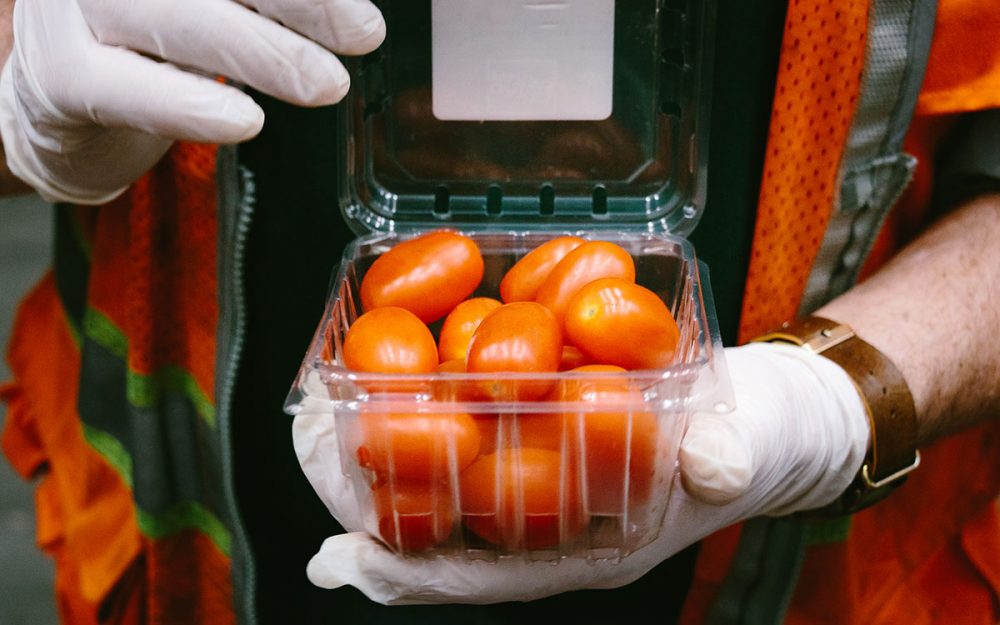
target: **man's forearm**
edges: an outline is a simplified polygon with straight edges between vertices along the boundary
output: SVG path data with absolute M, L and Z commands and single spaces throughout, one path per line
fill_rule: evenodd
M 902 371 L 913 394 L 918 416 L 918 440 L 922 444 L 1000 414 L 1000 341 L 996 335 L 1000 325 L 1000 194 L 979 197 L 946 216 L 871 278 L 820 309 L 817 314 L 851 325 L 858 335 L 886 354 Z

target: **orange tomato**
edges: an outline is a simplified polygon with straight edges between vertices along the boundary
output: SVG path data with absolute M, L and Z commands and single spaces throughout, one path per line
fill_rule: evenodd
M 550 309 L 555 315 L 558 321 L 562 324 L 569 301 L 576 292 L 588 283 L 601 278 L 615 277 L 634 282 L 635 278 L 635 266 L 631 255 L 619 245 L 604 241 L 592 241 L 583 244 L 570 251 L 552 270 L 537 292 L 536 301 Z
M 467 372 L 472 373 L 494 373 L 555 372 L 558 368 L 562 352 L 562 335 L 560 327 L 552 313 L 541 305 L 533 302 L 517 302 L 500 306 L 485 317 L 474 334 L 469 346 L 467 358 Z M 495 379 L 479 385 L 485 397 L 495 400 L 526 400 L 537 399 L 545 395 L 551 387 L 551 383 Z
M 572 345 L 564 344 L 559 367 L 559 371 L 567 371 L 585 365 L 592 364 L 591 359 L 578 348 Z
M 361 296 L 363 309 L 368 311 L 387 306 L 397 306 L 409 310 L 425 323 L 431 323 L 439 319 L 475 291 L 483 277 L 484 261 L 478 246 L 470 237 L 448 230 L 437 230 L 397 244 L 375 260 L 362 279 Z
M 466 373 L 466 365 L 464 357 L 454 359 L 446 360 L 442 362 L 436 367 L 436 371 L 440 373 Z
M 352 371 L 384 373 L 427 373 L 435 371 L 438 362 L 436 345 L 432 334 L 427 326 L 409 311 L 396 307 L 386 307 L 372 310 L 360 316 L 348 329 L 343 344 L 343 357 L 345 366 Z
M 481 297 L 466 300 L 460 303 L 447 315 L 441 329 L 438 345 L 439 357 L 441 362 L 457 359 L 465 359 L 472 336 L 486 315 L 501 306 L 501 302 L 491 298 Z
M 513 265 L 504 276 L 499 286 L 500 296 L 504 303 L 519 301 L 534 301 L 539 288 L 552 270 L 568 253 L 585 242 L 585 240 L 575 236 L 563 236 L 551 240 L 536 247 Z
M 580 505 L 578 474 L 571 469 L 564 472 L 562 454 L 549 450 L 526 448 L 511 448 L 481 457 L 460 475 L 461 509 L 465 525 L 478 536 L 505 549 L 539 549 L 572 540 L 586 529 L 589 519 Z
M 628 280 L 616 278 L 594 280 L 578 290 L 568 303 L 565 316 L 565 330 L 569 340 L 595 361 L 617 365 L 629 369 L 652 369 L 667 367 L 673 360 L 679 338 L 679 329 L 668 307 L 655 293 Z
M 605 372 L 611 374 L 606 377 L 567 379 L 559 387 L 559 401 L 585 404 L 578 412 L 569 412 L 563 415 L 564 422 L 580 426 L 584 462 L 588 509 L 593 514 L 623 514 L 627 507 L 644 504 L 649 500 L 655 475 L 657 455 L 658 422 L 654 413 L 646 409 L 641 392 L 624 377 L 625 370 L 616 366 L 593 365 L 577 368 L 575 372 Z
M 481 438 L 480 451 L 480 455 L 487 455 L 495 452 L 498 448 L 498 444 L 499 438 L 502 432 L 501 427 L 501 418 L 495 414 L 484 413 L 482 414 L 474 414 L 473 417 L 480 432 Z
M 464 413 L 399 412 L 379 413 L 375 412 L 363 412 L 359 415 L 361 441 L 356 452 L 359 464 L 374 471 L 380 476 L 392 479 L 430 481 L 446 479 L 453 464 L 460 470 L 472 463 L 480 448 L 481 436 L 473 417 Z
M 373 491 L 373 500 L 378 522 L 379 537 L 389 546 L 400 551 L 412 553 L 424 551 L 444 541 L 452 531 L 453 517 L 450 492 L 446 483 L 434 483 L 397 481 L 379 485 Z
M 518 418 L 519 443 L 523 445 L 561 451 L 566 454 L 582 455 L 585 477 L 584 485 L 588 494 L 588 509 L 591 514 L 624 514 L 626 506 L 641 505 L 649 500 L 656 468 L 658 423 L 654 414 L 645 409 L 642 394 L 622 375 L 628 372 L 620 367 L 608 365 L 590 365 L 577 368 L 568 373 L 586 373 L 587 377 L 571 376 L 561 381 L 549 398 L 553 402 L 580 405 L 578 411 L 565 406 L 550 414 L 521 414 Z M 607 373 L 606 377 L 592 374 Z

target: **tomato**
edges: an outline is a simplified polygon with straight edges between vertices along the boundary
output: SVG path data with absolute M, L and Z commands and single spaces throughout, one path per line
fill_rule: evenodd
M 466 365 L 464 357 L 454 359 L 446 360 L 442 362 L 436 367 L 436 371 L 440 373 L 466 373 Z
M 407 310 L 396 307 L 385 307 L 370 311 L 360 316 L 349 328 L 343 341 L 343 358 L 345 366 L 352 371 L 386 373 L 429 373 L 435 371 L 438 362 L 436 345 L 432 333 L 423 322 Z
M 487 314 L 500 307 L 502 302 L 491 298 L 482 297 L 469 299 L 460 303 L 447 315 L 441 329 L 438 345 L 440 362 L 456 359 L 465 359 L 470 341 L 473 334 Z
M 536 549 L 553 546 L 573 539 L 585 530 L 589 521 L 580 503 L 579 483 L 576 471 L 563 469 L 563 455 L 550 450 L 526 448 L 511 448 L 481 457 L 460 475 L 461 509 L 465 525 L 478 536 L 505 549 Z
M 538 290 L 551 271 L 569 252 L 585 243 L 584 239 L 572 236 L 563 236 L 551 240 L 536 247 L 513 265 L 504 276 L 499 286 L 500 296 L 504 303 L 519 301 L 534 301 Z
M 592 241 L 583 244 L 569 252 L 552 270 L 537 292 L 536 301 L 550 309 L 562 325 L 566 308 L 571 297 L 583 286 L 599 278 L 616 277 L 632 282 L 635 280 L 635 266 L 631 255 L 623 248 L 614 243 L 602 241 Z
M 572 345 L 564 344 L 559 367 L 559 371 L 567 371 L 585 365 L 592 364 L 591 359 L 578 348 Z
M 622 514 L 627 506 L 643 504 L 649 500 L 656 467 L 658 424 L 654 413 L 646 410 L 641 392 L 632 386 L 621 367 L 606 365 L 588 365 L 568 372 L 588 374 L 584 376 L 569 376 L 558 385 L 549 398 L 552 402 L 581 405 L 578 410 L 560 405 L 561 411 L 545 414 L 521 414 L 518 418 L 519 444 L 560 451 L 566 454 L 582 455 L 586 479 L 584 484 L 588 494 L 588 511 L 593 514 Z M 594 376 L 598 373 L 608 373 L 608 377 Z
M 533 302 L 517 302 L 501 306 L 486 316 L 474 334 L 469 346 L 467 358 L 467 369 L 469 373 L 495 373 L 554 372 L 558 369 L 562 352 L 562 333 L 558 323 L 551 312 L 541 305 Z M 495 400 L 529 400 L 541 398 L 551 389 L 551 383 L 544 381 L 506 380 L 498 378 L 481 384 L 480 388 L 486 397 Z
M 627 507 L 644 504 L 649 500 L 655 475 L 658 445 L 658 422 L 654 413 L 645 409 L 642 393 L 631 385 L 621 368 L 612 366 L 594 365 L 577 368 L 576 372 L 609 372 L 609 377 L 568 379 L 560 387 L 560 400 L 564 402 L 578 402 L 595 406 L 564 414 L 564 421 L 574 424 L 578 422 L 573 417 L 582 421 L 582 441 L 588 509 L 593 514 L 623 514 Z
M 501 418 L 495 414 L 482 413 L 484 414 L 474 414 L 473 417 L 480 432 L 481 438 L 480 451 L 480 455 L 487 455 L 495 452 L 498 448 L 498 441 L 500 436 L 503 432 L 501 422 Z
M 459 470 L 470 465 L 479 451 L 481 435 L 471 415 L 463 413 L 403 412 L 361 412 L 360 417 L 360 443 L 356 453 L 360 465 L 390 479 L 433 481 L 447 478 L 453 464 Z
M 667 367 L 673 360 L 679 338 L 679 329 L 668 307 L 654 292 L 630 281 L 617 278 L 607 278 L 594 281 L 584 286 L 573 296 L 566 307 L 565 330 L 569 340 L 597 362 L 613 364 L 629 369 L 652 369 Z
M 379 485 L 373 491 L 374 508 L 378 521 L 379 537 L 391 547 L 403 552 L 418 552 L 426 550 L 444 541 L 451 533 L 453 524 L 452 499 L 446 482 L 417 482 L 397 481 Z
M 437 230 L 397 244 L 375 260 L 362 279 L 361 296 L 363 310 L 368 311 L 387 306 L 397 306 L 409 310 L 425 323 L 431 323 L 439 319 L 474 292 L 483 277 L 484 261 L 478 246 L 470 237 L 448 230 Z

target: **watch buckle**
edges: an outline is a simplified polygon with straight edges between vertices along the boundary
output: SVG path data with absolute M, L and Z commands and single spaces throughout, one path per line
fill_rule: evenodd
M 872 480 L 869 469 L 869 463 L 865 462 L 862 467 L 861 476 L 864 483 L 869 489 L 878 489 L 883 487 L 902 478 L 920 466 L 921 458 L 919 450 L 914 450 L 914 460 L 910 465 L 903 468 L 886 477 L 876 481 Z

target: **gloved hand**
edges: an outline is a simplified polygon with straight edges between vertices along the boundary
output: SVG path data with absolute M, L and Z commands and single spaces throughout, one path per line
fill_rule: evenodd
M 863 461 L 870 430 L 863 404 L 849 377 L 837 364 L 798 347 L 774 344 L 754 344 L 725 350 L 738 408 L 731 414 L 694 414 L 680 448 L 680 473 L 675 484 L 658 538 L 616 563 L 567 558 L 554 565 L 514 558 L 488 562 L 398 556 L 360 530 L 328 538 L 306 568 L 310 581 L 324 588 L 353 585 L 373 600 L 385 604 L 432 603 L 487 603 L 531 600 L 571 590 L 618 587 L 630 583 L 670 556 L 716 530 L 757 515 L 780 515 L 819 507 L 834 500 L 847 486 Z M 351 485 L 338 471 L 327 470 L 323 463 L 338 462 L 336 436 L 329 416 L 300 414 L 292 425 L 296 450 L 305 473 L 334 516 L 350 531 L 362 528 Z
M 142 0 L 17 0 L 13 13 L 14 46 L 0 77 L 0 131 L 9 169 L 49 200 L 97 204 L 114 198 L 165 154 L 173 139 L 217 143 L 236 143 L 254 137 L 263 125 L 263 112 L 249 96 L 214 79 L 220 75 L 297 105 L 315 106 L 336 103 L 348 92 L 349 75 L 333 53 L 360 54 L 374 50 L 384 39 L 385 25 L 379 10 L 367 0 Z

